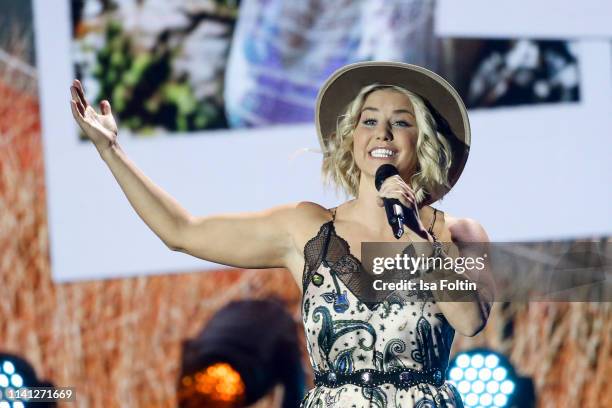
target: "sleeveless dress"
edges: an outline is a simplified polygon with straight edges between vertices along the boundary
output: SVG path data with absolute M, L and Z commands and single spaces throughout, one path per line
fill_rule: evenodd
M 380 302 L 372 304 L 364 302 L 354 294 L 358 275 L 362 268 L 360 261 L 351 254 L 349 244 L 336 233 L 334 226 L 335 213 L 332 209 L 333 219 L 323 224 L 317 234 L 304 247 L 305 261 L 303 284 L 302 315 L 309 358 L 315 374 L 315 388 L 309 390 L 300 404 L 300 408 L 404 408 L 463 407 L 461 397 L 453 385 L 444 381 L 454 332 L 435 302 L 407 298 L 393 293 Z M 435 217 L 429 232 L 434 232 Z

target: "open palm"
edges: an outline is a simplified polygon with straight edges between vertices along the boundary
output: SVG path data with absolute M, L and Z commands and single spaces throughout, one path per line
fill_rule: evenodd
M 116 142 L 118 129 L 112 114 L 110 103 L 104 99 L 100 104 L 100 113 L 97 113 L 95 109 L 89 104 L 85 98 L 82 85 L 79 81 L 75 79 L 70 89 L 72 98 L 71 101 L 71 108 L 73 116 L 78 124 L 85 134 L 94 144 L 100 150 L 106 148 L 112 145 Z

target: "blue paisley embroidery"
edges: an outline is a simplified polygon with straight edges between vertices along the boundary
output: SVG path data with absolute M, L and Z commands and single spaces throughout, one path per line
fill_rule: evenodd
M 372 338 L 372 344 L 369 349 L 376 343 L 376 332 L 373 327 L 369 323 L 357 320 L 341 320 L 333 321 L 331 314 L 325 306 L 318 306 L 313 312 L 313 321 L 318 323 L 321 315 L 323 319 L 322 326 L 318 336 L 318 343 L 319 347 L 323 352 L 329 365 L 332 365 L 329 358 L 329 354 L 333 346 L 337 339 L 350 332 L 362 329 L 369 333 Z M 365 339 L 360 339 L 359 344 L 362 348 L 367 349 L 364 343 Z
M 396 293 L 392 292 L 392 293 L 388 295 L 386 299 L 381 303 L 374 306 L 371 310 L 379 312 L 379 317 L 384 319 L 388 317 L 393 310 L 393 306 L 396 305 L 398 306 L 398 310 L 402 309 L 404 304 L 404 300 L 402 296 Z
M 308 316 L 310 307 L 310 303 L 309 299 L 306 299 L 305 303 L 303 305 L 303 312 L 304 316 L 303 319 L 305 325 L 308 321 Z
M 334 371 L 345 374 L 348 374 L 354 371 L 354 365 L 353 361 L 352 354 L 356 347 L 351 348 L 346 350 L 341 351 L 336 357 L 333 364 L 334 368 Z
M 418 350 L 414 357 L 415 361 L 423 364 L 423 369 L 429 369 L 433 367 L 438 367 L 438 360 L 435 354 L 434 345 L 430 322 L 422 316 L 418 320 L 416 329 L 417 333 L 416 339 L 417 347 L 413 352 Z
M 370 400 L 370 403 L 369 407 L 383 408 L 387 408 L 387 397 L 385 393 L 378 387 L 362 387 L 362 395 L 366 398 Z
M 403 353 L 406 349 L 406 343 L 399 339 L 392 339 L 385 345 L 383 357 L 383 363 L 384 371 L 389 371 L 395 368 L 405 368 L 405 365 L 397 355 Z
M 383 353 L 379 351 L 375 351 L 374 355 L 374 359 L 373 364 L 376 370 L 383 371 L 384 369 L 383 364 L 384 356 L 383 358 Z
M 415 406 L 415 408 L 436 408 L 438 407 L 436 403 L 433 401 L 425 398 L 418 400 Z
M 342 393 L 346 391 L 346 389 L 345 388 L 341 388 L 336 392 L 332 391 L 325 395 L 325 407 L 335 407 L 339 406 L 340 398 Z

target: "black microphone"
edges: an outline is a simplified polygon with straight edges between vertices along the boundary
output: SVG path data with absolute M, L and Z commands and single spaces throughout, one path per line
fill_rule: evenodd
M 393 231 L 395 238 L 398 239 L 403 235 L 404 231 L 403 225 L 406 225 L 420 235 L 421 233 L 414 209 L 405 207 L 398 199 L 392 198 L 383 198 L 384 205 L 388 221 Z M 384 164 L 379 167 L 375 176 L 375 188 L 379 191 L 384 181 L 389 177 L 400 174 L 393 164 Z

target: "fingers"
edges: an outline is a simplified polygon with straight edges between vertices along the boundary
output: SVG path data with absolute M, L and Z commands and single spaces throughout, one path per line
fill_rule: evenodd
M 409 208 L 415 207 L 414 199 L 403 191 L 401 190 L 393 190 L 389 191 L 386 191 L 381 195 L 385 198 L 394 198 L 398 200 L 405 206 Z
M 416 208 L 416 197 L 412 189 L 398 176 L 394 176 L 385 180 L 378 194 L 378 199 L 382 202 L 382 198 L 394 198 L 399 200 L 404 206 Z
M 84 118 L 82 114 L 80 112 L 78 107 L 78 103 L 74 100 L 71 100 L 71 110 L 74 118 L 79 126 L 84 130 L 87 128 L 87 123 Z
M 106 100 L 104 100 L 100 102 L 100 110 L 103 115 L 106 115 L 111 114 L 111 108 L 110 103 Z
M 82 85 L 78 79 L 73 80 L 73 87 L 74 87 L 78 97 L 78 99 L 82 105 L 86 108 L 88 105 L 87 101 L 85 97 L 84 92 Z
M 82 120 L 82 116 L 79 111 L 77 107 L 77 104 L 75 100 L 71 100 L 71 109 L 73 116 L 78 123 Z
M 85 112 L 85 107 L 80 101 L 77 90 L 73 85 L 70 89 L 72 98 L 72 102 L 74 102 L 77 109 L 81 116 L 84 116 Z

